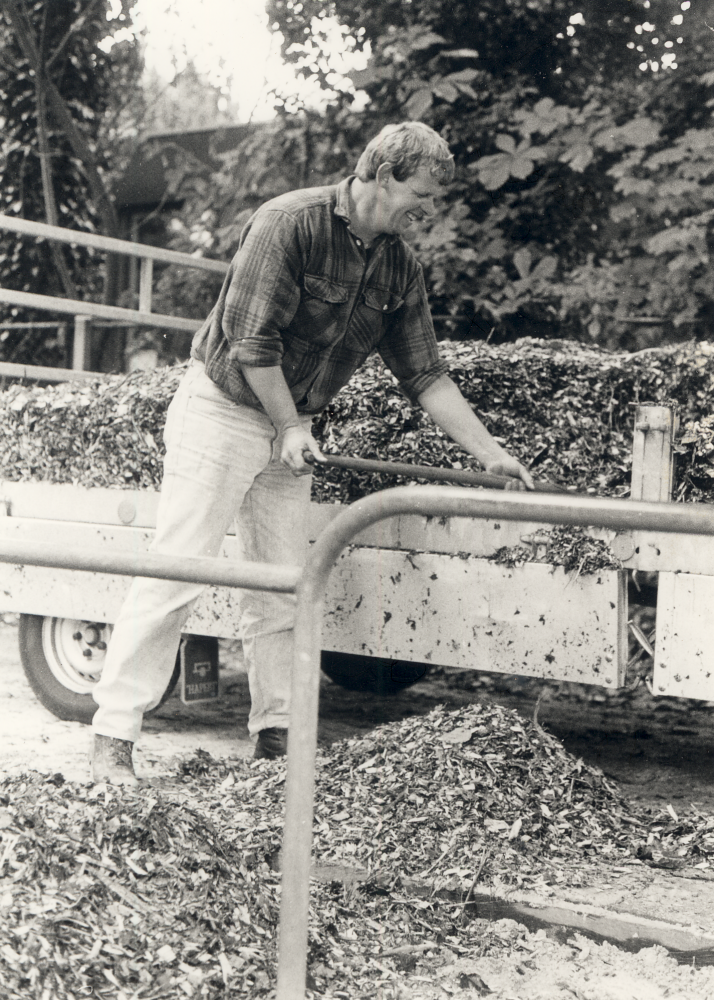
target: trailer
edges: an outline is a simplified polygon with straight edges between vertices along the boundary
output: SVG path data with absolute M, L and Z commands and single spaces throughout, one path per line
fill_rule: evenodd
M 714 658 L 708 638 L 708 608 L 714 598 L 714 541 L 710 537 L 592 530 L 621 562 L 621 567 L 584 575 L 550 562 L 546 526 L 533 522 L 406 515 L 389 519 L 362 532 L 340 557 L 329 581 L 323 628 L 323 668 L 336 682 L 355 686 L 369 672 L 385 692 L 415 681 L 434 665 L 595 684 L 614 691 L 626 682 L 632 574 L 656 574 L 656 634 L 652 690 L 655 695 L 714 700 Z M 60 718 L 89 722 L 96 708 L 91 692 L 101 673 L 112 629 L 130 582 L 125 576 L 11 563 L 0 563 L 0 611 L 19 613 L 19 648 L 24 670 L 41 703 Z M 156 491 L 108 489 L 8 481 L 0 483 L 0 538 L 9 542 L 62 543 L 86 552 L 147 553 L 153 536 L 158 495 Z M 240 637 L 239 595 L 232 587 L 208 586 L 189 617 L 167 698 L 178 682 L 186 704 L 219 696 L 217 639 Z M 674 419 L 667 407 L 639 406 L 634 435 L 632 498 L 667 502 L 671 493 Z M 315 540 L 344 506 L 311 503 L 310 534 Z M 525 545 L 532 549 L 532 560 L 512 565 L 493 559 L 500 550 Z M 239 559 L 236 535 L 228 534 L 220 556 L 228 560 Z
M 352 684 L 371 671 L 385 691 L 419 678 L 431 664 L 601 685 L 611 691 L 625 684 L 630 628 L 653 655 L 652 694 L 714 701 L 714 654 L 708 641 L 707 612 L 714 595 L 714 541 L 710 536 L 597 529 L 592 534 L 608 543 L 620 566 L 590 574 L 568 573 L 549 559 L 547 526 L 535 522 L 463 517 L 432 518 L 409 514 L 394 517 L 364 530 L 340 556 L 329 581 L 323 628 L 323 669 L 339 683 Z M 20 654 L 30 683 L 45 707 L 62 718 L 90 721 L 96 707 L 91 693 L 101 673 L 112 628 L 129 584 L 125 576 L 3 561 L 0 565 L 0 612 L 18 613 Z M 91 489 L 38 482 L 0 482 L 0 540 L 50 545 L 58 541 L 83 552 L 146 553 L 153 537 L 158 494 L 151 490 Z M 138 309 L 119 308 L 0 289 L 1 302 L 75 315 L 72 371 L 0 364 L 0 374 L 56 381 L 86 377 L 88 321 L 93 317 L 171 330 L 192 331 L 198 322 L 151 312 L 153 262 L 225 273 L 226 264 L 161 249 L 0 216 L 0 227 L 37 238 L 79 243 L 140 260 Z M 241 636 L 236 589 L 209 585 L 192 610 L 166 698 L 180 680 L 182 698 L 188 703 L 218 696 L 217 639 Z M 630 498 L 665 503 L 672 501 L 674 417 L 669 408 L 643 405 L 636 410 Z M 656 581 L 656 642 L 629 622 L 629 591 L 643 573 Z M 311 504 L 310 531 L 315 540 L 343 508 L 338 504 Z M 529 545 L 533 559 L 513 565 L 494 559 L 500 550 Z M 228 534 L 221 554 L 227 561 L 239 558 L 236 535 Z

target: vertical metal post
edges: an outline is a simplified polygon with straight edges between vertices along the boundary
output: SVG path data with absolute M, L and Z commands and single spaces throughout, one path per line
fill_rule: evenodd
M 131 255 L 128 260 L 128 289 L 132 295 L 137 293 L 139 286 L 138 261 L 136 257 Z M 133 214 L 131 218 L 130 237 L 131 242 L 137 244 L 140 242 L 139 235 L 140 224 L 138 215 Z
M 82 371 L 88 370 L 90 361 L 90 317 L 83 315 L 76 315 L 74 318 L 74 329 L 72 355 L 72 369 Z
M 649 504 L 572 495 L 544 496 L 515 492 L 478 491 L 456 487 L 415 486 L 385 490 L 349 506 L 325 528 L 312 547 L 296 591 L 298 599 L 295 632 L 295 652 L 292 682 L 282 866 L 282 879 L 276 1000 L 305 1000 L 314 786 L 319 694 L 319 668 L 326 583 L 339 553 L 360 531 L 382 519 L 403 514 L 430 516 L 475 517 L 631 529 L 714 534 L 714 511 L 686 505 Z
M 153 260 L 150 258 L 142 258 L 140 268 L 139 305 L 139 311 L 151 313 L 152 307 Z
M 316 756 L 324 594 L 326 575 L 317 575 L 307 580 L 303 577 L 297 589 L 298 605 L 304 612 L 297 616 L 294 637 L 295 643 L 291 698 L 291 720 L 299 720 L 299 725 L 292 721 L 289 728 L 284 835 L 281 866 L 283 873 L 281 901 L 276 1000 L 304 1000 L 306 979 L 313 813 Z

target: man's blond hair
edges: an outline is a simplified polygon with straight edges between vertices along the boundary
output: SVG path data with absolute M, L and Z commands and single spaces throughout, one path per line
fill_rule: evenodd
M 423 166 L 427 167 L 431 175 L 444 185 L 453 180 L 455 170 L 453 157 L 445 140 L 429 126 L 421 122 L 405 122 L 385 126 L 368 144 L 359 159 L 355 169 L 357 176 L 363 183 L 374 179 L 380 166 L 384 163 L 390 163 L 395 180 L 402 182 L 409 178 Z

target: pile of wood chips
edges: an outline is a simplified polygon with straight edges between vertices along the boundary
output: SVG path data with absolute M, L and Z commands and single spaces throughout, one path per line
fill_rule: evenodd
M 508 709 L 480 704 L 383 725 L 367 736 L 346 740 L 318 752 L 314 847 L 317 866 L 338 865 L 361 872 L 355 884 L 337 880 L 313 883 L 308 960 L 310 996 L 386 997 L 405 956 L 428 955 L 442 947 L 454 955 L 483 955 L 495 942 L 468 902 L 493 884 L 534 888 L 557 883 L 583 886 L 598 866 L 670 862 L 706 869 L 714 852 L 714 820 L 696 812 L 679 818 L 670 807 L 657 813 L 629 805 L 601 772 L 572 757 L 554 738 Z M 285 761 L 218 761 L 199 750 L 161 790 L 149 785 L 138 793 L 30 773 L 0 782 L 0 978 L 3 1000 L 79 1000 L 80 996 L 135 1000 L 270 997 L 274 986 Z M 410 891 L 411 879 L 430 888 L 426 897 Z
M 481 342 L 441 343 L 440 350 L 450 366 L 452 377 L 493 435 L 530 468 L 536 478 L 546 479 L 576 491 L 618 496 L 628 496 L 636 403 L 673 406 L 679 418 L 675 498 L 683 502 L 714 499 L 714 426 L 710 418 L 714 403 L 714 345 L 696 343 L 630 354 L 616 354 L 568 341 L 545 341 L 526 338 L 513 344 L 493 346 Z M 388 460 L 413 461 L 436 466 L 470 467 L 472 460 L 437 429 L 427 416 L 404 400 L 378 359 L 373 357 L 331 404 L 317 425 L 327 451 Z M 331 470 L 321 473 L 316 498 L 347 502 L 404 480 Z
M 455 381 L 491 432 L 537 476 L 576 490 L 624 497 L 628 491 L 635 403 L 646 402 L 674 406 L 680 417 L 676 500 L 714 500 L 714 345 L 697 343 L 630 354 L 615 354 L 567 341 L 544 341 L 525 338 L 513 344 L 494 346 L 481 342 L 444 342 L 439 346 Z M 45 387 L 15 384 L 0 392 L 0 479 L 73 483 L 84 486 L 158 488 L 161 477 L 164 414 L 186 365 Z M 372 356 L 315 422 L 314 432 L 328 453 L 458 468 L 471 466 L 473 461 L 438 429 L 419 407 L 410 406 L 377 356 Z M 323 502 L 348 502 L 406 480 L 341 470 L 320 470 L 314 481 L 313 499 Z
M 714 348 L 704 342 L 634 354 L 614 354 L 567 341 L 539 341 L 526 338 L 511 345 L 492 346 L 481 342 L 442 342 L 441 349 L 461 390 L 492 433 L 538 477 L 580 492 L 628 496 L 635 402 L 649 402 L 674 406 L 680 420 L 675 498 L 683 502 L 714 501 Z M 163 460 L 163 430 L 167 408 L 186 365 L 45 387 L 16 384 L 0 393 L 0 479 L 71 483 L 85 487 L 160 488 Z M 453 468 L 474 467 L 474 460 L 443 434 L 420 408 L 411 406 L 377 356 L 373 356 L 314 423 L 314 434 L 327 453 Z M 593 539 L 579 528 L 553 528 L 547 561 L 584 574 L 621 566 L 606 544 Z M 410 482 L 407 478 L 319 468 L 313 479 L 314 501 L 349 503 L 378 490 Z M 534 550 L 520 546 L 496 553 L 495 561 L 514 565 L 535 559 Z
M 161 482 L 164 450 L 162 435 L 168 405 L 178 385 L 185 365 L 122 376 L 103 376 L 94 381 L 77 381 L 42 387 L 16 383 L 0 393 L 0 479 L 72 484 L 87 487 L 133 488 L 158 488 Z

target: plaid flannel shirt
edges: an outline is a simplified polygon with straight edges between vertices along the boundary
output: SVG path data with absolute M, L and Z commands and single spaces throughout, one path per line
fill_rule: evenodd
M 204 363 L 209 377 L 236 402 L 260 409 L 260 403 L 243 376 L 243 368 L 281 366 L 299 413 L 319 414 L 375 348 L 412 402 L 448 369 L 439 356 L 421 268 L 412 251 L 399 236 L 381 235 L 368 251 L 349 229 L 349 177 L 337 185 L 300 190 L 277 197 L 260 208 L 247 223 L 215 307 L 193 339 L 192 355 Z

